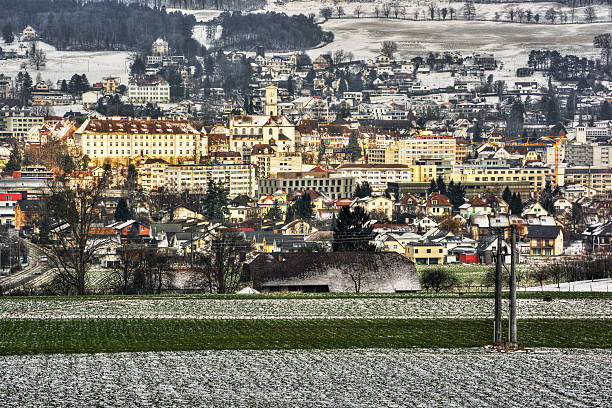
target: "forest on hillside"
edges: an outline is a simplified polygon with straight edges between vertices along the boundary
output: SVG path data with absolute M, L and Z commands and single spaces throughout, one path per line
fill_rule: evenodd
M 283 13 L 270 12 L 264 13 L 242 14 L 237 12 L 233 13 L 224 13 L 219 17 L 223 30 L 220 39 L 216 42 L 215 46 L 222 49 L 252 50 L 261 45 L 267 50 L 286 51 L 311 48 L 323 42 L 329 42 L 333 40 L 333 33 L 323 31 L 321 27 L 316 24 L 312 16 L 307 17 L 302 14 L 289 16 Z
M 204 54 L 205 50 L 192 37 L 192 30 L 196 22 L 195 17 L 177 12 L 167 13 L 165 9 L 154 9 L 144 5 L 134 4 L 126 4 L 117 0 L 85 3 L 79 0 L 0 0 L 0 27 L 9 26 L 15 33 L 19 33 L 28 25 L 34 27 L 40 39 L 62 50 L 147 50 L 158 37 L 167 39 L 171 47 L 176 53 L 191 56 Z
M 169 8 L 190 9 L 195 10 L 200 9 L 234 11 L 249 11 L 262 8 L 267 4 L 266 0 L 118 0 L 127 4 L 134 4 L 145 5 L 154 8 L 161 8 L 165 7 Z M 107 0 L 85 0 L 89 2 L 102 2 Z

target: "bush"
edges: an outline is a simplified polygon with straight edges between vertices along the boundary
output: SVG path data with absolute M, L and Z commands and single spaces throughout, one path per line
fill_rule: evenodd
M 439 268 L 426 270 L 422 273 L 421 282 L 422 286 L 429 292 L 430 289 L 437 293 L 443 290 L 449 290 L 458 285 L 458 279 L 450 268 Z

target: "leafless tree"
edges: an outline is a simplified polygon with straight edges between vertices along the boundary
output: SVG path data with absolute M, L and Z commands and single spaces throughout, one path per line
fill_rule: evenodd
M 43 248 L 49 259 L 56 268 L 56 281 L 66 292 L 80 295 L 85 294 L 87 277 L 89 269 L 103 247 L 107 244 L 108 240 L 104 239 L 93 240 L 90 234 L 91 226 L 97 219 L 96 210 L 102 199 L 104 193 L 109 186 L 110 174 L 110 168 L 107 168 L 103 176 L 88 185 L 83 185 L 72 189 L 67 178 L 59 177 L 50 183 L 48 191 L 43 198 L 46 206 L 43 216 L 46 225 L 54 227 L 53 234 L 53 241 Z
M 33 42 L 29 57 L 30 64 L 38 70 L 42 67 L 46 65 L 47 59 L 46 54 L 43 50 L 36 46 L 36 43 Z
M 383 41 L 380 51 L 381 53 L 391 59 L 393 58 L 393 55 L 398 49 L 397 43 L 393 41 Z
M 591 23 L 597 18 L 596 12 L 594 8 L 595 7 L 590 6 L 586 8 L 584 12 L 586 22 Z
M 339 19 L 340 18 L 345 14 L 345 12 L 343 6 L 340 6 L 340 5 L 336 7 L 336 11 Z
M 391 10 L 392 8 L 390 3 L 384 3 L 382 7 L 382 12 L 385 18 L 388 18 L 391 13 Z
M 360 5 L 358 5 L 354 8 L 354 12 L 358 19 L 359 17 L 360 19 L 361 11 L 362 10 Z
M 242 270 L 242 265 L 247 255 L 252 249 L 251 243 L 244 240 L 242 236 L 235 233 L 219 233 L 211 242 L 211 247 L 210 252 L 211 260 L 210 264 L 214 275 L 214 283 L 217 293 L 234 293 L 239 287 Z

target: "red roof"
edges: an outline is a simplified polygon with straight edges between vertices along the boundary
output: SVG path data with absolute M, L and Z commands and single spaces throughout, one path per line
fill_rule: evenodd
M 452 206 L 452 205 L 446 196 L 442 194 L 435 192 L 433 192 L 429 197 L 426 204 L 427 207 L 448 207 Z

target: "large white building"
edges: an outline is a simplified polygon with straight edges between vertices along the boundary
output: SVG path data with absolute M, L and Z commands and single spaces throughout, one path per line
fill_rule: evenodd
M 456 157 L 456 141 L 452 136 L 428 134 L 424 134 L 399 140 L 400 160 L 403 158 L 402 164 L 416 164 L 416 161 L 432 159 L 446 161 L 454 165 Z
M 170 85 L 166 80 L 159 76 L 150 77 L 146 76 L 138 76 L 129 81 L 128 88 L 128 97 L 131 103 L 170 103 Z
M 230 120 L 229 126 L 230 130 L 230 150 L 240 152 L 246 147 L 251 148 L 256 145 L 263 144 L 275 144 L 278 148 L 278 152 L 291 152 L 295 151 L 295 127 L 284 115 L 278 115 L 277 96 L 277 88 L 269 85 L 266 89 L 264 115 L 234 115 Z
M 80 148 L 82 153 L 98 164 L 108 161 L 126 163 L 136 158 L 153 158 L 162 159 L 170 163 L 175 163 L 196 159 L 206 151 L 205 140 L 197 129 L 193 127 L 189 121 L 185 120 L 151 119 L 146 120 L 119 118 L 111 118 L 96 119 L 88 118 L 75 132 L 76 143 Z
M 193 192 L 206 192 L 208 183 L 211 180 L 224 185 L 228 192 L 228 196 L 232 198 L 243 194 L 253 197 L 257 190 L 257 183 L 255 177 L 255 166 L 250 164 L 234 163 L 225 163 L 223 164 L 199 164 L 173 165 L 169 166 L 164 169 L 164 185 L 170 188 L 177 188 L 181 190 Z
M 396 164 L 342 164 L 335 171 L 343 176 L 348 176 L 354 178 L 355 182 L 360 184 L 367 182 L 371 187 L 374 192 L 384 192 L 387 188 L 387 183 L 392 182 L 403 183 L 412 181 L 412 170 L 408 165 Z

